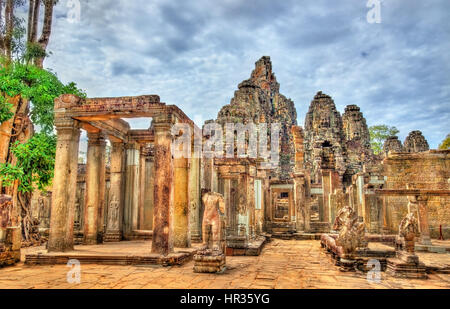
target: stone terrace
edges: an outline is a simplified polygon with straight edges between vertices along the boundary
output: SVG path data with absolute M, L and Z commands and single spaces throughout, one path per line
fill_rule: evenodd
M 450 289 L 450 274 L 430 274 L 428 280 L 401 279 L 390 277 L 385 273 L 381 273 L 382 279 L 380 283 L 372 283 L 366 280 L 366 274 L 351 272 L 340 272 L 323 250 L 320 249 L 319 241 L 306 241 L 283 240 L 274 239 L 266 246 L 260 256 L 254 257 L 227 257 L 227 271 L 222 275 L 210 274 L 196 274 L 192 272 L 193 265 L 192 261 L 180 266 L 167 267 L 155 266 L 118 266 L 96 265 L 81 265 L 81 284 L 70 284 L 65 280 L 69 269 L 66 265 L 40 266 L 28 267 L 22 263 L 13 267 L 2 269 L 0 273 L 0 288 L 38 288 L 71 289 L 112 288 L 116 289 L 147 288 L 167 288 L 171 289 L 180 288 L 206 289 L 249 288 L 283 288 L 292 289 L 335 288 L 342 289 L 347 288 L 356 289 L 367 288 L 371 289 L 432 288 Z M 433 254 L 428 258 L 449 259 L 449 254 Z

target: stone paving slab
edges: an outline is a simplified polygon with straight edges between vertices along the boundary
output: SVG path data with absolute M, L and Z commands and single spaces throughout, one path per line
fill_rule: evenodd
M 165 257 L 151 252 L 151 241 L 125 241 L 123 242 L 109 242 L 97 245 L 83 245 L 75 246 L 73 251 L 63 252 L 48 252 L 44 247 L 30 248 L 23 251 L 24 261 L 26 265 L 43 265 L 66 264 L 70 260 L 76 259 L 85 264 L 123 265 L 180 265 L 192 259 L 192 256 L 203 246 L 200 244 L 196 244 L 191 248 L 175 248 L 174 252 Z
M 367 274 L 340 272 L 329 257 L 320 247 L 319 241 L 313 240 L 307 240 L 303 241 L 274 239 L 265 246 L 260 256 L 227 257 L 227 263 L 228 269 L 222 274 L 197 274 L 193 272 L 193 260 L 181 266 L 171 266 L 167 267 L 153 266 L 129 266 L 81 264 L 81 284 L 71 284 L 67 282 L 67 274 L 70 269 L 67 265 L 28 266 L 21 263 L 12 267 L 0 269 L 0 288 L 36 289 L 40 288 L 61 289 L 158 289 L 162 288 L 171 289 L 230 289 L 263 288 L 274 289 L 326 289 L 330 288 L 343 289 L 401 289 L 405 288 L 410 289 L 422 288 L 429 289 L 450 289 L 450 274 L 429 274 L 428 279 L 424 280 L 394 278 L 383 272 L 379 283 L 367 280 Z M 434 255 L 442 257 L 443 253 Z

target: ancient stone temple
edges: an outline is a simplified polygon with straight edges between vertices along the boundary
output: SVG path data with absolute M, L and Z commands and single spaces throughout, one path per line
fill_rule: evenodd
M 190 222 L 190 217 L 199 218 L 191 213 L 191 204 L 199 205 L 201 197 L 198 188 L 200 184 L 199 171 L 200 165 L 188 158 L 178 159 L 171 156 L 171 149 L 174 136 L 170 130 L 175 123 L 186 123 L 193 133 L 195 125 L 178 107 L 160 102 L 159 97 L 154 95 L 135 97 L 82 99 L 72 95 L 63 95 L 55 101 L 55 122 L 58 138 L 55 168 L 55 176 L 52 197 L 48 251 L 54 252 L 73 250 L 75 231 L 81 234 L 83 244 L 97 244 L 106 241 L 119 241 L 123 239 L 134 239 L 152 234 L 152 252 L 165 256 L 173 252 L 174 247 L 190 247 L 191 224 L 196 231 L 200 231 L 200 221 Z M 83 180 L 77 177 L 79 137 L 81 128 L 88 132 L 88 144 L 87 163 Z M 152 117 L 152 127 L 147 130 L 131 130 L 127 122 L 121 119 L 130 117 Z M 84 199 L 80 200 L 75 189 L 79 181 L 84 182 Z M 110 168 L 106 168 L 106 143 L 108 139 L 111 145 Z M 200 212 L 197 206 L 192 212 Z
M 342 117 L 343 129 L 346 141 L 347 157 L 347 175 L 351 176 L 362 170 L 363 164 L 370 162 L 373 158 L 373 152 L 371 148 L 369 130 L 364 117 L 358 106 L 354 105 L 349 105 L 345 108 L 345 112 Z
M 390 151 L 395 152 L 403 152 L 403 148 L 402 144 L 398 138 L 397 136 L 391 136 L 386 139 L 383 146 L 383 152 L 384 152 L 386 156 Z
M 403 146 L 396 136 L 388 138 L 384 145 L 385 155 L 375 156 L 371 150 L 368 126 L 360 108 L 349 104 L 341 116 L 331 96 L 318 92 L 309 106 L 304 128 L 297 125 L 297 114 L 293 102 L 281 94 L 269 57 L 263 57 L 257 61 L 249 79 L 240 83 L 230 103 L 221 108 L 216 119 L 205 122 L 202 132 L 177 106 L 163 104 L 157 95 L 110 98 L 80 98 L 73 95 L 63 95 L 55 100 L 55 123 L 57 134 L 56 166 L 52 193 L 34 195 L 33 202 L 33 217 L 40 222 L 39 231 L 48 237 L 47 250 L 26 256 L 26 264 L 66 263 L 72 257 L 85 263 L 178 265 L 193 259 L 195 273 L 217 273 L 226 271 L 226 256 L 259 255 L 267 241 L 273 238 L 304 240 L 321 239 L 321 244 L 344 271 L 367 270 L 370 259 L 379 259 L 383 270 L 389 269 L 397 274 L 424 268 L 412 254 L 413 238 L 417 249 L 435 250 L 432 240 L 449 237 L 450 217 L 446 208 L 450 199 L 449 170 L 450 150 L 431 150 L 419 130 L 411 132 Z M 18 259 L 17 243 L 11 240 L 21 232 L 9 218 L 9 203 L 0 202 L 0 262 L 10 263 Z M 251 144 L 255 136 L 266 138 L 268 152 L 279 150 L 279 160 L 274 163 L 271 157 L 251 156 Z M 86 130 L 88 139 L 87 163 L 78 164 L 80 130 Z M 125 118 L 149 118 L 149 129 L 132 130 Z M 124 248 L 130 243 L 130 247 L 143 245 L 147 251 L 138 256 Z M 417 217 L 417 226 L 411 225 L 417 237 L 408 234 L 401 223 L 413 222 Z M 396 252 L 394 245 L 399 236 L 410 251 Z M 86 250 L 93 250 L 90 255 L 77 253 L 78 243 Z M 381 243 L 392 248 L 374 249 L 373 243 Z M 116 248 L 114 252 L 100 253 L 104 247 Z M 179 138 L 188 136 L 190 141 L 178 145 Z M 265 145 L 259 140 L 258 154 Z M 187 156 L 178 156 L 179 149 L 185 151 Z M 275 124 L 280 124 L 280 131 L 272 129 Z
M 276 170 L 273 176 L 282 179 L 289 179 L 294 165 L 294 154 L 293 137 L 291 131 L 291 127 L 297 124 L 297 115 L 293 100 L 287 98 L 279 92 L 280 86 L 276 79 L 275 75 L 272 71 L 272 64 L 269 57 L 265 56 L 256 62 L 255 67 L 251 75 L 250 79 L 246 80 L 239 84 L 238 88 L 229 104 L 224 106 L 219 112 L 216 122 L 221 124 L 232 123 L 241 123 L 245 124 L 252 123 L 256 124 L 263 123 L 267 123 L 268 127 L 275 122 L 281 124 L 281 149 L 280 158 L 281 164 Z
M 336 171 L 341 179 L 346 171 L 346 145 L 342 119 L 340 114 L 336 109 L 335 103 L 331 97 L 318 91 L 311 103 L 305 119 L 305 161 L 306 167 L 310 170 L 312 183 L 322 183 L 322 178 L 321 171 L 326 165 L 326 169 L 332 169 Z M 349 134 L 354 129 L 349 127 Z
M 253 242 L 258 243 L 259 235 L 265 231 L 276 233 L 295 232 L 297 228 L 305 229 L 304 200 L 299 190 L 298 200 L 295 200 L 295 190 L 305 186 L 303 170 L 303 130 L 297 126 L 297 115 L 294 103 L 279 92 L 280 86 L 272 70 L 272 64 L 269 57 L 262 57 L 256 63 L 250 79 L 241 82 L 230 103 L 222 108 L 219 112 L 216 122 L 223 126 L 232 123 L 255 124 L 266 124 L 269 131 L 275 123 L 280 125 L 280 143 L 279 164 L 270 169 L 264 169 L 264 160 L 247 158 L 238 160 L 226 158 L 216 160 L 206 167 L 208 161 L 204 159 L 205 170 L 213 169 L 217 176 L 217 190 L 226 197 L 228 214 L 226 218 L 229 222 L 227 240 L 229 254 L 236 254 L 248 250 Z M 267 139 L 270 143 L 272 137 L 268 132 Z M 205 189 L 214 187 L 214 185 L 205 185 Z M 259 134 L 267 134 L 260 129 Z
M 407 152 L 411 153 L 428 151 L 429 150 L 429 146 L 427 141 L 424 136 L 423 136 L 421 131 L 416 130 L 409 133 L 403 145 L 404 151 Z

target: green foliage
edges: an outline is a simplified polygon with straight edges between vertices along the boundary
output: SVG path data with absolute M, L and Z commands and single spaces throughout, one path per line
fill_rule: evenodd
M 53 176 L 56 147 L 56 139 L 55 135 L 49 135 L 42 132 L 36 134 L 29 140 L 25 143 L 21 144 L 17 142 L 11 149 L 12 153 L 17 157 L 17 165 L 5 164 L 0 164 L 0 177 L 6 186 L 11 186 L 15 180 L 19 180 L 19 185 L 18 190 L 21 192 L 33 192 L 36 188 L 42 191 L 51 184 Z
M 450 134 L 447 135 L 447 136 L 439 146 L 439 149 L 442 150 L 446 150 L 450 149 Z
M 32 63 L 33 60 L 35 59 L 44 58 L 48 56 L 48 54 L 46 52 L 39 44 L 35 43 L 28 43 L 27 46 L 26 51 L 24 54 L 24 58 L 27 64 Z
M 14 62 L 6 66 L 4 60 L 0 60 L 0 123 L 11 119 L 14 115 L 11 111 L 12 104 L 8 103 L 8 98 L 15 97 L 19 95 L 24 99 L 30 101 L 30 117 L 34 125 L 38 126 L 40 130 L 26 142 L 21 144 L 17 142 L 11 146 L 10 152 L 17 158 L 17 164 L 14 166 L 8 163 L 0 164 L 0 178 L 3 182 L 3 186 L 10 186 L 19 179 L 19 192 L 32 192 L 35 188 L 43 190 L 50 185 L 53 177 L 56 146 L 56 138 L 53 132 L 54 110 L 54 99 L 63 94 L 74 94 L 81 97 L 86 97 L 85 93 L 77 88 L 75 83 L 64 84 L 58 80 L 57 76 L 52 72 L 41 69 L 35 66 Z
M 10 119 L 14 116 L 14 114 L 11 110 L 13 106 L 13 105 L 9 103 L 5 97 L 1 96 L 0 97 L 0 124 Z
M 377 125 L 375 126 L 371 126 L 369 129 L 371 141 L 371 147 L 375 154 L 380 154 L 382 151 L 384 142 L 388 137 L 395 136 L 399 133 L 399 130 L 394 126 L 381 125 Z
M 70 83 L 66 85 L 59 81 L 56 75 L 49 71 L 41 69 L 35 66 L 23 64 L 16 62 L 8 66 L 0 66 L 0 92 L 4 102 L 6 98 L 5 95 L 9 97 L 14 97 L 21 94 L 22 98 L 31 100 L 31 119 L 35 125 L 39 125 L 42 131 L 49 133 L 53 131 L 53 117 L 54 99 L 62 94 L 69 93 L 77 95 L 81 97 L 86 97 L 85 93 L 78 89 L 74 83 Z M 13 116 L 7 112 L 6 108 L 2 107 L 2 101 L 0 101 L 0 117 L 1 123 Z

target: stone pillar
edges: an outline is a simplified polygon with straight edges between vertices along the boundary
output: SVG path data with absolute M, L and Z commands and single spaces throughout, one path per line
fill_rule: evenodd
M 364 222 L 364 216 L 365 212 L 363 208 L 363 202 L 364 196 L 363 198 L 364 192 L 364 177 L 362 174 L 358 174 L 356 180 L 356 190 L 355 194 L 356 198 L 356 205 L 357 205 L 356 209 L 358 214 L 358 218 L 359 222 Z
M 189 172 L 189 180 L 190 216 L 191 238 L 196 241 L 200 241 L 202 236 L 201 233 L 201 222 L 200 218 L 201 202 L 200 176 L 200 158 L 191 158 Z
M 324 222 L 328 222 L 331 223 L 330 212 L 329 199 L 329 195 L 331 192 L 331 179 L 330 170 L 322 170 L 322 178 L 323 198 L 323 218 Z
M 138 220 L 139 218 L 138 229 L 140 230 L 144 230 L 144 222 L 145 218 L 144 214 L 145 208 L 145 191 L 147 185 L 146 180 L 146 164 L 145 145 L 141 145 L 139 164 L 139 172 L 140 170 L 139 177 L 139 193 Z
M 104 135 L 100 132 L 92 133 L 88 132 L 88 147 L 86 173 L 86 193 L 84 215 L 84 244 L 97 244 L 102 242 L 104 229 L 103 226 L 103 216 L 105 200 L 106 183 L 105 178 L 105 157 L 106 143 Z
M 154 167 L 153 146 L 147 146 L 142 149 L 141 154 L 140 177 L 141 181 L 140 186 L 140 199 L 139 230 L 153 230 L 153 211 L 154 177 Z
M 75 211 L 75 200 L 77 180 L 78 156 L 80 131 L 79 122 L 72 119 L 65 119 L 55 118 L 55 123 L 57 134 L 57 141 L 52 196 L 48 249 L 49 252 L 61 252 L 73 250 L 73 227 Z
M 154 162 L 155 171 L 154 194 L 154 208 L 153 231 L 152 252 L 164 255 L 167 255 L 173 251 L 173 213 L 174 209 L 173 195 L 174 171 L 173 160 L 171 151 L 172 143 L 172 137 L 170 132 L 172 123 L 171 119 L 171 115 L 167 115 L 169 119 L 161 116 L 153 119 L 155 134 L 155 157 Z
M 110 195 L 108 209 L 107 232 L 106 230 L 105 241 L 119 241 L 122 239 L 123 225 L 124 196 L 123 192 L 124 156 L 124 144 L 121 142 L 112 142 L 110 174 Z
M 428 219 L 428 209 L 427 205 L 428 197 L 426 196 L 417 196 L 416 198 L 418 205 L 418 219 L 420 234 L 419 242 L 423 245 L 431 245 L 430 231 Z
M 189 212 L 189 181 L 188 158 L 179 158 L 174 160 L 174 247 L 189 248 L 191 245 L 191 240 L 189 220 L 190 215 Z
M 124 217 L 124 237 L 127 238 L 132 235 L 134 231 L 138 229 L 139 193 L 140 186 L 139 185 L 139 177 L 140 169 L 139 171 L 140 157 L 140 145 L 136 143 L 130 143 L 126 145 L 126 149 L 127 153 L 125 171 L 126 175 L 125 192 L 124 202 L 125 200 Z

